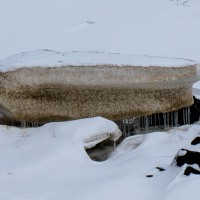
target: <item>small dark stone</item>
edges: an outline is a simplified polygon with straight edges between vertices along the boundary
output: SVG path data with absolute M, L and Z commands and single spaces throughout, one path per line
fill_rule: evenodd
M 200 137 L 196 137 L 191 143 L 192 145 L 196 145 L 200 143 Z
M 156 169 L 158 169 L 160 171 L 165 171 L 165 169 L 160 167 L 156 167 Z
M 153 175 L 146 175 L 147 178 L 149 178 L 153 177 Z
M 194 167 L 189 166 L 185 169 L 184 174 L 184 175 L 188 176 L 192 173 L 193 174 L 200 174 L 200 171 L 196 169 L 192 168 Z

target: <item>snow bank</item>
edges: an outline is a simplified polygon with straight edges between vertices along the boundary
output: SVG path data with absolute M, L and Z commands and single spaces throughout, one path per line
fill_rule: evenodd
M 97 118 L 85 119 L 67 122 L 55 123 L 50 123 L 38 128 L 31 128 L 21 129 L 12 127 L 0 126 L 0 157 L 1 161 L 0 166 L 1 175 L 0 184 L 0 198 L 22 200 L 26 199 L 41 200 L 69 199 L 78 200 L 83 198 L 88 200 L 113 199 L 119 200 L 123 199 L 154 200 L 164 199 L 168 200 L 177 199 L 187 200 L 189 196 L 194 200 L 198 195 L 198 191 L 197 187 L 200 183 L 198 176 L 192 175 L 189 177 L 183 176 L 184 166 L 182 168 L 170 166 L 174 157 L 180 148 L 186 148 L 191 150 L 200 151 L 199 145 L 191 146 L 190 143 L 200 132 L 200 125 L 184 126 L 173 129 L 167 132 L 158 132 L 137 136 L 130 137 L 123 141 L 107 161 L 99 163 L 90 160 L 85 151 L 83 146 L 88 146 L 88 141 L 101 137 L 102 133 L 109 133 L 117 138 L 120 136 L 119 131 L 114 123 L 105 119 Z M 155 168 L 160 166 L 167 171 L 161 172 Z M 146 178 L 150 174 L 154 176 L 151 178 Z M 187 188 L 189 188 L 189 194 Z
M 194 96 L 198 99 L 200 99 L 200 81 L 199 81 L 195 83 L 194 83 L 192 87 L 192 91 L 193 95 Z

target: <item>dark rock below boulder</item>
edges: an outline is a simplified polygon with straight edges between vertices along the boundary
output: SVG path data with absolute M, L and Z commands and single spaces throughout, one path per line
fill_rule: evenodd
M 191 143 L 191 145 L 196 145 L 200 143 L 200 137 L 196 137 Z
M 176 157 L 175 156 L 175 161 L 176 165 L 180 167 L 184 165 L 184 164 L 188 164 L 190 165 L 197 164 L 200 168 L 200 152 L 190 151 L 186 149 L 180 149 L 178 153 Z M 194 168 L 191 166 L 187 166 L 187 167 L 184 172 L 184 175 L 188 176 L 192 173 L 193 174 L 200 174 L 200 170 L 198 170 Z
M 192 173 L 193 174 L 200 174 L 200 171 L 196 169 L 192 168 L 194 167 L 189 166 L 185 169 L 184 174 L 184 175 L 188 176 Z
M 200 154 L 199 152 L 191 151 L 190 151 L 186 149 L 183 149 L 179 150 L 179 151 L 175 159 L 176 163 L 176 165 L 180 167 L 184 165 L 185 164 L 196 164 L 200 166 Z

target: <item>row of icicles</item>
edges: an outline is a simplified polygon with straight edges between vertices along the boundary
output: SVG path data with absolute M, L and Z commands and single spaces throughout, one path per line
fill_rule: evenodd
M 177 127 L 181 125 L 191 124 L 190 123 L 190 107 L 185 107 L 178 111 L 175 111 L 163 113 L 159 113 L 141 117 L 137 118 L 132 118 L 126 119 L 119 121 L 116 122 L 122 132 L 122 139 L 129 136 L 133 135 L 140 134 L 157 130 L 166 130 L 172 127 Z

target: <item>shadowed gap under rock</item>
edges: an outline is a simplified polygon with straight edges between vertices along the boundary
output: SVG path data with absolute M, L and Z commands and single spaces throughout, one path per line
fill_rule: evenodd
M 134 118 L 124 119 L 120 121 L 115 121 L 119 127 L 119 128 L 122 132 L 122 136 L 121 137 L 118 141 L 114 142 L 109 141 L 102 141 L 101 143 L 89 150 L 87 150 L 87 152 L 91 159 L 97 161 L 105 161 L 114 150 L 116 146 L 117 145 L 121 143 L 125 138 L 130 136 L 152 132 L 159 130 L 167 130 L 173 127 L 176 127 L 188 124 L 192 124 L 197 121 L 199 121 L 200 115 L 200 100 L 199 100 L 194 97 L 194 103 L 192 106 L 179 109 L 179 110 L 166 113 L 158 113 L 150 115 L 137 118 Z
M 200 114 L 200 101 L 194 97 L 194 103 L 192 106 L 179 109 L 180 110 L 164 113 L 158 113 L 146 116 L 135 118 L 136 117 L 115 121 L 119 128 L 122 132 L 122 136 L 119 140 L 115 142 L 106 140 L 98 144 L 94 147 L 86 150 L 91 159 L 97 161 L 105 161 L 114 150 L 116 145 L 122 142 L 126 137 L 134 135 L 147 133 L 159 130 L 167 130 L 172 127 L 177 127 L 182 125 L 191 124 L 199 120 Z M 17 121 L 13 119 L 11 113 L 0 105 L 0 124 L 4 125 L 20 127 L 24 128 L 27 127 L 36 127 L 44 125 L 35 121 L 34 122 L 28 121 Z
M 134 118 L 125 119 L 117 121 L 116 122 L 122 132 L 122 135 L 121 140 L 129 136 L 146 133 L 152 132 L 158 130 L 167 130 L 172 127 L 176 127 L 188 124 L 192 124 L 195 122 L 199 121 L 200 115 L 200 100 L 199 100 L 194 97 L 194 103 L 192 106 L 179 109 L 180 110 L 170 112 L 162 113 L 158 113 L 146 116 L 144 116 L 137 118 L 132 117 Z

